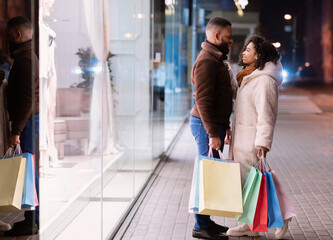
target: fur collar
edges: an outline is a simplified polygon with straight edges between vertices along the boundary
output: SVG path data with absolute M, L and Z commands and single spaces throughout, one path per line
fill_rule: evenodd
M 276 61 L 278 62 L 275 64 L 272 62 L 267 62 L 262 70 L 257 69 L 250 74 L 244 77 L 241 85 L 240 88 L 244 87 L 245 85 L 253 79 L 265 75 L 270 77 L 275 80 L 278 86 L 280 86 L 281 85 L 283 80 L 282 71 L 283 69 L 280 61 Z
M 208 52 L 216 58 L 217 60 L 222 61 L 223 61 L 223 56 L 222 52 L 221 52 L 215 47 L 211 44 L 207 42 L 202 42 L 201 46 L 203 50 L 207 51 Z

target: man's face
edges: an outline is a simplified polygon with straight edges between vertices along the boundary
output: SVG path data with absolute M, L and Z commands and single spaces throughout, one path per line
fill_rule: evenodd
M 11 29 L 9 30 L 7 30 L 6 33 L 7 40 L 11 54 L 15 53 L 14 52 L 17 48 L 20 43 L 22 43 L 22 35 L 20 31 L 19 30 Z
M 229 53 L 229 50 L 233 42 L 232 35 L 232 30 L 231 26 L 228 26 L 224 28 L 220 28 L 218 39 L 219 44 L 218 44 L 223 53 L 226 55 Z
M 227 44 L 228 46 L 228 48 L 230 48 L 233 42 L 232 34 L 232 30 L 231 26 L 228 26 L 221 31 L 222 42 Z
M 15 30 L 13 29 L 9 29 L 11 30 L 7 30 L 6 33 L 6 37 L 9 44 L 13 44 L 17 43 L 17 39 L 16 35 L 17 35 Z

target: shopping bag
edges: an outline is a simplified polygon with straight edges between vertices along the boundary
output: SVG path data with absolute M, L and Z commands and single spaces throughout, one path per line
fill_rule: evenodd
M 261 183 L 258 198 L 255 214 L 254 218 L 253 225 L 249 225 L 251 231 L 258 232 L 268 232 L 268 225 L 267 227 L 268 219 L 267 200 L 267 194 L 266 179 L 265 175 L 262 175 Z
M 34 177 L 33 180 L 34 178 L 34 207 L 38 206 L 39 204 L 39 202 L 37 193 L 36 182 L 35 183 L 36 178 Z M 36 172 L 36 166 L 35 155 L 32 155 L 32 157 L 34 165 L 34 176 L 37 176 L 36 175 L 35 170 Z
M 273 171 L 271 171 L 271 173 L 273 180 L 276 192 L 280 206 L 280 207 L 282 214 L 283 220 L 289 219 L 290 218 L 296 216 L 296 212 L 291 202 L 283 188 L 277 177 L 275 172 Z
M 253 223 L 254 218 L 257 204 L 260 187 L 261 184 L 262 174 L 257 168 L 253 167 L 251 167 L 251 168 L 246 181 L 243 188 L 242 193 L 243 210 L 243 214 L 238 218 L 238 221 L 252 225 Z
M 272 228 L 283 227 L 284 225 L 283 219 L 278 199 L 273 180 L 272 176 L 270 172 L 266 172 L 262 173 L 266 176 L 267 192 L 267 198 L 268 218 L 268 228 Z
M 223 156 L 221 151 L 219 151 L 220 159 L 218 158 L 213 158 L 212 148 L 209 148 L 208 156 L 206 156 L 200 155 L 200 156 L 196 158 L 194 166 L 191 188 L 189 202 L 189 213 L 199 213 L 199 190 L 200 170 L 200 161 L 203 159 L 208 159 L 214 161 L 225 161 L 231 163 L 235 162 L 234 161 L 228 160 L 223 159 L 222 155 Z
M 10 148 L 6 153 L 4 158 L 11 158 L 15 157 L 20 156 L 24 157 L 26 160 L 23 191 L 22 194 L 22 200 L 21 202 L 22 206 L 20 206 L 26 210 L 32 209 L 36 206 L 38 205 L 38 200 L 35 181 L 35 173 L 36 169 L 35 164 L 35 155 L 34 155 L 30 153 L 22 153 L 20 146 L 21 145 L 18 145 L 14 148 Z
M 35 186 L 34 175 L 35 171 L 35 167 L 34 162 L 32 156 L 32 154 L 28 153 L 24 153 L 17 156 L 22 156 L 27 159 L 26 160 L 25 176 L 24 181 L 24 186 L 22 196 L 22 207 L 26 208 L 35 206 L 34 202 L 35 202 L 34 196 Z
M 217 160 L 217 161 L 205 158 L 200 159 L 200 171 L 199 194 L 199 213 L 201 214 L 235 218 L 239 217 L 243 213 L 242 202 L 242 196 L 241 185 L 240 168 L 239 163 Z
M 199 167 L 200 159 L 197 157 L 195 161 L 192 179 L 191 189 L 190 193 L 189 206 L 189 212 L 192 213 L 198 213 L 199 209 Z
M 0 211 L 7 211 L 20 210 L 21 208 L 22 197 L 24 181 L 26 160 L 23 156 L 16 156 L 11 158 L 4 158 L 0 159 Z

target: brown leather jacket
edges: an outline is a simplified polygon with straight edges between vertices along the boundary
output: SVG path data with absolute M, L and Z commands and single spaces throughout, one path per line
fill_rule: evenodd
M 20 135 L 32 113 L 39 113 L 39 64 L 38 59 L 32 48 L 32 41 L 24 42 L 13 52 L 14 60 L 8 79 L 7 100 L 7 105 L 10 121 L 12 121 L 12 128 L 11 135 Z
M 193 96 L 195 100 L 195 104 L 191 111 L 192 115 L 201 119 L 203 122 L 205 129 L 210 137 L 215 137 L 219 136 L 218 131 L 218 124 L 223 124 L 226 128 L 230 128 L 230 123 L 229 119 L 232 111 L 232 92 L 230 76 L 228 70 L 228 66 L 223 62 L 222 53 L 210 43 L 204 42 L 201 45 L 202 49 L 197 58 L 192 68 L 191 79 L 195 89 Z

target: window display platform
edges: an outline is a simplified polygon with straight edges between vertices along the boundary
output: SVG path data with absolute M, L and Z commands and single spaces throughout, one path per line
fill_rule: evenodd
M 128 208 L 140 191 L 149 177 L 153 168 L 156 164 L 157 160 L 152 162 L 146 155 L 147 150 L 135 151 L 135 162 L 130 160 L 133 155 L 133 151 L 128 150 L 118 154 L 103 156 L 103 165 L 100 157 L 94 156 L 66 156 L 61 162 L 60 167 L 51 169 L 56 173 L 50 175 L 45 175 L 40 178 L 40 192 L 45 194 L 40 195 L 40 239 L 59 239 L 63 240 L 70 239 L 97 239 L 101 238 L 101 227 L 103 227 L 103 240 L 107 237 L 117 225 Z M 102 216 L 100 210 L 102 208 Z

